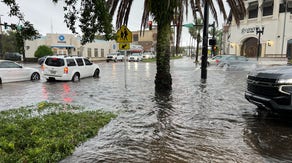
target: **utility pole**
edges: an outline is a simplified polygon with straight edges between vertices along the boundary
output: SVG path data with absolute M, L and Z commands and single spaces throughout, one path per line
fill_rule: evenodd
M 212 47 L 211 46 L 212 57 L 215 56 L 215 52 L 214 48 L 216 44 L 215 33 L 215 21 L 212 21 L 214 22 L 210 25 L 208 25 L 212 27 L 212 39 L 211 43 Z
M 286 0 L 285 5 L 285 9 L 284 22 L 283 20 L 284 24 L 283 29 L 282 40 L 281 53 L 281 57 L 283 57 L 284 42 L 285 38 L 286 24 L 287 10 L 287 4 L 288 4 L 287 0 Z
M 256 34 L 258 34 L 258 42 L 257 57 L 257 62 L 258 60 L 260 55 L 261 47 L 260 41 L 261 35 L 262 33 L 262 36 L 264 32 L 264 28 L 263 26 L 261 31 L 258 26 L 256 29 Z
M 4 15 L 0 15 L 0 59 L 3 55 L 3 40 L 2 42 L 3 38 L 2 40 L 3 34 L 2 27 L 1 16 L 2 16 Z
M 201 82 L 205 83 L 207 78 L 207 63 L 208 47 L 208 35 L 209 19 L 209 6 L 208 1 L 205 1 L 204 10 L 204 14 L 203 31 L 203 39 L 202 52 L 202 56 L 201 73 Z

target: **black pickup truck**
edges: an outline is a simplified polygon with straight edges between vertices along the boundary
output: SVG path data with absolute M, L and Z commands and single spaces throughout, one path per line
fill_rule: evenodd
M 267 68 L 259 69 L 255 71 L 249 73 L 247 79 L 247 89 L 245 93 L 245 98 L 250 102 L 261 108 L 269 110 L 275 113 L 281 113 L 292 112 L 292 66 L 286 65 L 288 66 L 278 66 Z

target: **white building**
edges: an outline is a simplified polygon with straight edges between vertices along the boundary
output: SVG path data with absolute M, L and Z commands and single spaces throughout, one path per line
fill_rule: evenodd
M 223 51 L 227 54 L 233 54 L 245 56 L 250 57 L 257 57 L 259 53 L 259 57 L 286 57 L 291 58 L 292 48 L 292 0 L 247 0 L 244 1 L 247 13 L 245 17 L 241 19 L 239 27 L 236 25 L 234 20 L 230 25 L 225 32 L 226 32 L 225 48 Z M 258 42 L 260 42 L 261 47 L 258 52 Z
M 38 47 L 42 45 L 45 45 L 51 48 L 55 55 L 71 55 L 87 57 L 94 60 L 101 60 L 105 58 L 106 58 L 107 54 L 111 53 L 112 52 L 116 52 L 118 49 L 118 45 L 115 41 L 95 40 L 91 43 L 88 43 L 84 45 L 81 45 L 81 39 L 80 37 L 76 37 L 72 34 L 47 34 L 46 36 L 33 40 L 26 40 L 25 43 L 25 56 L 28 58 L 34 58 L 34 54 Z

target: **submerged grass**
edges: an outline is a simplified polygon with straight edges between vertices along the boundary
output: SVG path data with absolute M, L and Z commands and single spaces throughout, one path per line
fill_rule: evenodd
M 42 102 L 34 106 L 28 106 L 13 110 L 4 111 L 0 112 L 0 162 L 6 163 L 13 162 L 57 162 L 72 154 L 76 146 L 97 135 L 99 129 L 109 123 L 111 119 L 117 117 L 113 114 L 108 112 L 96 111 L 86 111 L 85 108 L 78 106 L 74 106 L 67 104 Z
M 156 58 L 151 58 L 149 59 L 143 59 L 142 62 L 156 62 Z M 172 56 L 170 57 L 171 61 L 173 59 L 180 59 L 183 57 L 181 56 Z

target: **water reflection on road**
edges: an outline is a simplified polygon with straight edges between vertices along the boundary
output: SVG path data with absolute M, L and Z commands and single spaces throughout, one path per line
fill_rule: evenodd
M 154 81 L 156 70 L 155 63 L 127 63 L 126 67 L 123 63 L 100 63 L 101 74 L 99 79 L 83 79 L 80 83 L 64 82 L 58 82 L 48 83 L 44 81 L 35 83 L 25 82 L 25 85 L 17 83 L 3 85 L 0 89 L 0 109 L 12 108 L 45 100 L 56 102 L 68 102 L 81 105 L 93 109 L 101 109 L 115 112 L 119 116 L 99 131 L 97 136 L 78 147 L 72 156 L 66 158 L 61 162 L 292 162 L 292 155 L 292 125 L 286 121 L 280 121 L 274 118 L 257 116 L 255 106 L 247 102 L 244 98 L 244 91 L 246 87 L 246 77 L 247 71 L 223 71 L 213 66 L 208 67 L 208 77 L 206 85 L 200 82 L 200 67 L 196 67 L 189 58 L 170 61 L 173 81 L 173 91 L 167 96 L 160 96 L 154 93 Z

